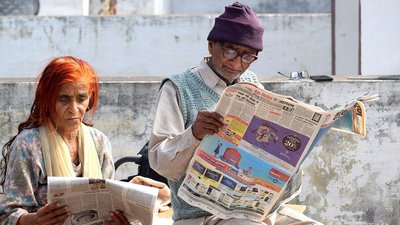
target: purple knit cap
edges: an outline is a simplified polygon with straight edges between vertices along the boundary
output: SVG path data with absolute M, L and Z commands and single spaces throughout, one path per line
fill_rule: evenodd
M 264 30 L 260 23 L 258 18 L 255 12 L 248 6 L 238 2 L 236 2 L 231 5 L 225 6 L 225 12 L 215 19 L 215 23 L 213 27 L 208 36 L 207 40 L 212 41 L 216 41 L 227 42 L 252 48 L 261 52 L 263 48 L 263 34 Z

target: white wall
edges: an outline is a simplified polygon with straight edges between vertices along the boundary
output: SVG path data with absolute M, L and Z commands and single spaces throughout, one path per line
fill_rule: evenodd
M 400 74 L 400 33 L 399 26 L 400 16 L 399 12 L 400 8 L 400 1 L 396 0 L 387 0 L 383 1 L 377 0 L 361 0 L 361 25 L 362 29 L 361 36 L 361 71 L 363 75 L 376 74 L 385 74 L 387 75 Z
M 229 5 L 236 1 L 230 0 L 203 0 L 199 1 L 187 0 L 116 0 L 116 15 L 140 15 L 163 14 L 208 14 L 215 13 L 219 14 L 223 12 L 225 5 Z M 244 3 L 250 6 L 258 13 L 330 13 L 330 0 L 298 0 L 294 1 L 290 0 L 241 0 L 240 2 Z M 90 15 L 99 15 L 99 7 L 106 5 L 105 1 L 99 0 L 40 0 L 41 10 L 40 15 L 87 15 L 81 11 L 82 5 L 86 4 L 90 5 Z
M 183 15 L 169 16 L 126 16 L 86 17 L 82 16 L 58 17 L 0 17 L 0 77 L 16 76 L 27 77 L 35 77 L 51 57 L 63 55 L 73 55 L 87 60 L 96 68 L 100 76 L 164 76 L 179 72 L 186 68 L 198 65 L 203 56 L 208 54 L 206 38 L 214 23 L 214 16 L 208 15 L 199 16 Z M 271 15 L 260 15 L 261 23 L 265 29 L 264 42 L 264 51 L 260 52 L 259 59 L 252 64 L 252 70 L 262 76 L 276 75 L 278 70 L 284 73 L 305 69 L 312 74 L 330 74 L 331 68 L 331 49 L 330 14 L 297 14 L 285 15 L 281 14 Z
M 86 15 L 85 9 L 84 5 L 85 1 L 91 1 L 89 0 L 40 0 L 40 5 L 39 16 L 56 16 L 77 15 Z
M 359 55 L 359 42 L 360 38 L 359 33 L 359 27 L 360 23 L 359 18 L 359 1 L 335 0 L 334 9 L 334 16 L 331 17 L 334 18 L 333 24 L 334 32 L 334 46 L 335 46 L 333 50 L 335 55 L 333 65 L 335 67 L 334 70 L 335 75 L 358 75 L 359 73 L 360 56 Z
M 165 0 L 116 0 L 115 8 L 116 10 L 115 15 L 123 16 L 132 15 L 151 15 L 164 14 L 165 11 L 168 11 L 168 4 L 166 5 L 164 4 Z M 87 0 L 91 2 L 89 7 L 90 9 L 89 15 L 105 15 L 104 10 L 107 6 L 105 1 L 97 0 Z
M 297 1 L 289 0 L 241 0 L 238 2 L 244 3 L 250 6 L 255 12 L 260 13 L 330 13 L 330 0 L 295 0 Z M 203 0 L 199 1 L 189 0 L 170 0 L 170 13 L 187 13 L 191 14 L 208 13 L 214 13 L 219 14 L 224 11 L 224 6 L 229 5 L 235 2 L 235 0 Z
M 399 183 L 400 171 L 400 156 L 399 152 L 400 140 L 400 81 L 358 81 L 340 80 L 336 79 L 332 82 L 315 82 L 308 80 L 286 81 L 275 81 L 264 82 L 265 88 L 276 93 L 291 96 L 300 101 L 326 109 L 332 109 L 368 92 L 372 94 L 379 94 L 380 100 L 366 104 L 367 119 L 367 137 L 363 138 L 332 130 L 326 134 L 305 161 L 302 192 L 295 203 L 307 205 L 306 214 L 328 225 L 398 225 L 400 220 L 399 204 L 400 200 L 400 187 Z M 100 83 L 99 106 L 94 119 L 94 126 L 106 134 L 112 145 L 114 159 L 136 154 L 147 140 L 153 123 L 155 106 L 157 99 L 156 93 L 160 84 L 160 80 L 150 81 L 126 78 L 120 79 L 113 79 Z M 34 95 L 35 83 L 24 80 L 0 78 L 0 147 L 16 133 L 18 124 L 27 117 Z M 124 178 L 135 173 L 134 168 L 122 166 L 117 172 L 118 179 Z

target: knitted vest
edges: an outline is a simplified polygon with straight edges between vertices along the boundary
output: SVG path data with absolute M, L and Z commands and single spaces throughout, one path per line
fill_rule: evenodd
M 189 69 L 181 74 L 171 76 L 168 78 L 162 81 L 162 86 L 166 80 L 171 80 L 177 89 L 181 101 L 180 106 L 184 120 L 185 128 L 188 128 L 195 121 L 198 111 L 205 109 L 209 109 L 215 106 L 220 97 L 215 91 L 210 88 L 197 76 L 193 73 L 193 69 Z M 184 180 L 184 176 L 177 181 L 169 180 L 168 181 L 171 191 L 171 199 L 173 210 L 173 220 L 175 221 L 185 219 L 211 215 L 210 213 L 196 207 L 190 205 L 177 196 L 178 190 Z M 240 78 L 241 82 L 251 82 L 261 86 L 261 84 L 254 73 L 250 71 L 246 71 Z

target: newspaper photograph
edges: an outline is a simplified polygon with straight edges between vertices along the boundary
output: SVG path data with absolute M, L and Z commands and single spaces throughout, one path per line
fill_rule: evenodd
M 347 120 L 342 124 L 351 123 L 351 127 L 362 133 L 365 128 L 365 110 L 361 101 L 357 101 L 353 104 L 330 112 L 326 112 L 320 108 L 300 102 L 288 96 L 284 96 L 260 89 L 251 84 L 243 83 L 226 88 L 216 106 L 215 111 L 224 116 L 227 126 L 217 134 L 205 137 L 198 147 L 187 169 L 186 176 L 177 194 L 188 203 L 207 211 L 223 219 L 234 217 L 256 221 L 263 221 L 279 198 L 290 178 L 296 171 L 317 141 L 326 131 L 344 118 Z M 337 129 L 344 129 L 339 125 Z
M 131 223 L 138 220 L 144 225 L 151 225 L 155 216 L 157 215 L 156 201 L 158 193 L 158 189 L 153 187 L 145 186 L 132 183 L 106 179 L 97 179 L 78 177 L 48 177 L 48 203 L 56 202 L 67 205 L 72 214 L 63 225 L 102 225 L 104 220 L 112 221 L 109 215 L 109 211 L 121 210 Z

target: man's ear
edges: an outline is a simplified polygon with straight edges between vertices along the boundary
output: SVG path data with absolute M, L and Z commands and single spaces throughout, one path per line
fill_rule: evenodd
M 208 50 L 210 54 L 211 54 L 213 46 L 213 44 L 216 42 L 212 41 L 208 41 Z

